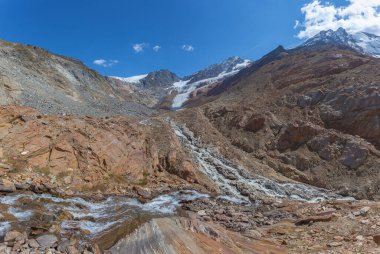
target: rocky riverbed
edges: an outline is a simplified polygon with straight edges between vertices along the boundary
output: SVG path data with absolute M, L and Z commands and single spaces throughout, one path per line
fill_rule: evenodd
M 62 252 L 67 244 L 72 244 L 83 251 L 89 246 L 95 246 L 93 252 L 99 248 L 103 250 L 108 248 L 115 244 L 119 237 L 123 236 L 139 224 L 153 217 L 160 217 L 175 214 L 181 203 L 208 196 L 191 190 L 181 191 L 159 196 L 145 203 L 141 203 L 139 200 L 122 196 L 112 196 L 100 201 L 81 197 L 61 198 L 46 194 L 27 193 L 8 195 L 0 197 L 1 210 L 0 237 L 6 242 L 3 246 L 7 246 L 14 251 L 44 251 L 50 249 L 51 252 Z

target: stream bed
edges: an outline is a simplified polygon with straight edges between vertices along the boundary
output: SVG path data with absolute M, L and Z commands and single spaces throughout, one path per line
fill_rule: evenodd
M 195 137 L 192 132 L 187 129 L 177 125 L 169 119 L 168 120 L 182 144 L 191 153 L 201 172 L 202 172 L 217 185 L 222 193 L 249 202 L 255 202 L 263 198 L 284 199 L 295 200 L 307 202 L 317 202 L 325 200 L 353 200 L 349 197 L 343 197 L 331 191 L 324 189 L 301 183 L 293 182 L 278 182 L 262 176 L 254 176 L 241 166 L 235 165 L 221 156 L 215 149 L 203 145 L 201 141 Z
M 142 203 L 135 199 L 119 196 L 113 196 L 101 201 L 91 201 L 80 197 L 68 198 L 55 197 L 49 194 L 41 194 L 27 193 L 3 196 L 0 197 L 0 213 L 5 217 L 0 224 L 0 238 L 13 228 L 21 231 L 30 231 L 29 233 L 38 235 L 47 232 L 56 233 L 62 237 L 69 238 L 75 237 L 83 242 L 90 242 L 98 240 L 108 242 L 102 238 L 109 232 L 111 232 L 127 223 L 143 222 L 153 217 L 167 216 L 174 214 L 182 202 L 208 197 L 208 195 L 199 193 L 192 190 L 183 190 L 164 195 L 159 196 L 146 203 Z

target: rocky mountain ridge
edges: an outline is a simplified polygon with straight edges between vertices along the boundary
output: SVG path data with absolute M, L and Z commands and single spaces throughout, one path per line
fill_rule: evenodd
M 113 114 L 148 115 L 154 112 L 145 105 L 138 102 L 140 100 L 133 93 L 121 94 L 110 84 L 109 80 L 96 72 L 88 68 L 80 61 L 50 53 L 43 49 L 33 46 L 0 41 L 0 81 L 2 84 L 0 88 L 1 105 L 12 104 L 34 107 L 44 113 L 53 114 L 95 115 L 100 116 Z
M 167 70 L 161 70 L 149 73 L 150 74 L 136 76 L 127 78 L 112 77 L 126 83 L 146 92 L 161 102 L 158 106 L 165 109 L 176 109 L 181 108 L 184 103 L 194 94 L 196 94 L 198 90 L 207 89 L 229 77 L 236 75 L 240 71 L 246 68 L 252 64 L 252 60 L 244 60 L 238 57 L 231 57 L 218 64 L 211 65 L 191 75 L 180 78 L 175 74 Z
M 340 28 L 335 31 L 332 30 L 322 31 L 313 37 L 307 40 L 302 46 L 315 46 L 327 44 L 337 45 L 344 46 L 351 48 L 359 52 L 375 57 L 380 58 L 380 36 L 364 32 L 352 33 L 354 34 L 348 33 L 344 28 Z

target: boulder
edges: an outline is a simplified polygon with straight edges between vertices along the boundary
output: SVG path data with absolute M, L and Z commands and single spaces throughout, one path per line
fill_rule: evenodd
M 7 232 L 4 238 L 4 241 L 7 242 L 13 241 L 17 239 L 16 238 L 23 236 L 21 235 L 23 234 L 15 230 L 13 230 L 8 232 Z
M 244 232 L 243 231 L 243 235 L 249 238 L 255 239 L 259 239 L 263 236 L 262 235 L 259 231 L 255 230 L 248 230 Z
M 349 141 L 346 145 L 343 151 L 342 155 L 340 159 L 340 162 L 351 169 L 355 169 L 359 167 L 364 164 L 367 158 L 368 153 L 369 153 L 368 149 L 363 146 L 357 142 L 353 141 Z
M 37 243 L 43 248 L 49 248 L 53 246 L 57 243 L 58 239 L 55 235 L 51 234 L 45 234 L 47 235 L 42 235 L 36 238 Z
M 16 190 L 16 188 L 14 184 L 10 181 L 6 179 L 0 179 L 0 192 L 5 192 L 9 193 L 17 191 Z
M 380 245 L 380 235 L 374 235 L 373 237 L 373 241 L 378 245 Z
M 295 225 L 299 226 L 302 225 L 310 224 L 316 222 L 328 222 L 332 220 L 333 219 L 333 215 L 331 213 L 330 215 L 312 216 L 308 216 L 310 217 L 303 218 L 295 222 Z

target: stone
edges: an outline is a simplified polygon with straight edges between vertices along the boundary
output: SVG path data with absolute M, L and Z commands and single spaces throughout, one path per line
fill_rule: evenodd
M 10 181 L 6 179 L 1 179 L 0 182 L 0 192 L 5 192 L 9 193 L 17 191 L 16 190 L 16 188 L 14 184 Z
M 16 237 L 15 241 L 24 243 L 27 239 L 28 237 L 27 238 L 27 234 L 28 233 L 24 232 L 23 233 Z
M 368 220 L 361 220 L 361 224 L 362 224 L 366 225 L 370 223 L 371 222 L 367 219 Z
M 150 199 L 152 194 L 151 193 L 149 189 L 140 187 L 141 186 L 134 186 L 133 188 L 137 193 L 137 194 L 145 199 Z
M 36 240 L 41 247 L 45 248 L 49 248 L 53 246 L 58 240 L 56 236 L 51 234 L 46 234 L 48 235 L 43 235 L 36 238 Z
M 364 164 L 367 158 L 368 153 L 369 153 L 368 149 L 361 145 L 360 143 L 352 141 L 349 141 L 345 146 L 343 153 L 340 159 L 340 162 L 351 169 L 355 169 L 359 167 Z
M 14 183 L 15 186 L 17 190 L 28 190 L 30 188 L 30 184 L 26 183 L 27 182 L 23 183 L 16 183 L 18 182 Z
M 367 206 L 365 207 L 364 207 L 360 209 L 360 213 L 361 215 L 365 215 L 369 212 L 371 208 Z
M 374 235 L 373 237 L 373 241 L 377 244 L 380 245 L 380 235 Z
M 255 239 L 259 239 L 263 236 L 262 235 L 259 231 L 255 230 L 248 230 L 244 232 L 243 231 L 243 235 L 249 238 Z
M 361 235 L 359 235 L 354 238 L 358 241 L 363 241 L 366 239 Z
M 200 216 L 206 216 L 207 214 L 205 210 L 201 210 L 196 213 Z
M 32 248 L 38 248 L 40 246 L 36 240 L 34 239 L 29 239 L 27 242 L 28 245 Z
M 0 244 L 0 253 L 5 254 L 10 254 L 11 252 L 11 248 L 6 246 L 5 244 Z
M 340 242 L 330 242 L 332 243 L 328 243 L 327 246 L 330 247 L 338 247 L 342 245 L 344 243 Z
M 0 163 L 0 167 L 1 169 L 10 170 L 12 169 L 12 166 L 8 165 L 9 164 Z
M 69 254 L 78 254 L 80 253 L 76 247 L 77 243 L 77 241 L 73 240 L 67 240 L 62 242 L 57 246 L 58 251 Z
M 7 242 L 13 241 L 17 239 L 16 238 L 20 237 L 21 235 L 22 237 L 22 233 L 19 232 L 15 230 L 14 230 L 7 232 L 4 238 L 4 241 Z
M 71 176 L 67 176 L 63 178 L 63 182 L 66 184 L 71 184 L 72 180 L 72 177 Z
M 297 226 L 304 225 L 316 222 L 328 222 L 332 220 L 333 216 L 333 215 L 329 214 L 331 215 L 319 216 L 310 216 L 299 220 L 295 223 Z

